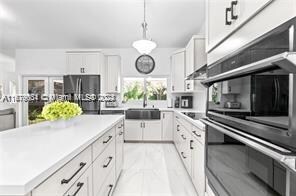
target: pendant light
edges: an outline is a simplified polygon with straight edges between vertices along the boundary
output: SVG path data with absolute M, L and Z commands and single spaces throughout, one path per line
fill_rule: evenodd
M 141 54 L 147 54 L 151 53 L 151 51 L 157 47 L 157 45 L 156 43 L 152 41 L 147 39 L 147 30 L 146 13 L 146 0 L 144 0 L 144 20 L 142 24 L 143 32 L 143 39 L 133 42 L 133 47 Z

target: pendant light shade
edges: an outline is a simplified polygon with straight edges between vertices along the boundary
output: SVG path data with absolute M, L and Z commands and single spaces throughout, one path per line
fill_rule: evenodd
M 158 45 L 154 42 L 146 39 L 141 39 L 143 40 L 140 40 L 133 42 L 133 47 L 141 54 L 150 54 L 154 48 L 155 49 L 157 46 Z
M 146 35 L 147 33 L 146 13 L 146 0 L 144 0 L 144 22 L 142 23 L 143 35 L 143 39 L 136 41 L 133 42 L 132 46 L 141 54 L 148 54 L 152 52 L 152 50 L 156 48 L 157 46 L 158 45 L 154 42 L 146 38 L 148 37 Z

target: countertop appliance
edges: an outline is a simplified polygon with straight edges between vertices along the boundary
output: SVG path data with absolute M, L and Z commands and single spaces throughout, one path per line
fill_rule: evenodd
M 174 102 L 174 106 L 175 108 L 179 108 L 180 106 L 180 97 L 176 97 Z
M 211 187 L 217 195 L 243 196 L 254 195 L 258 196 L 275 195 L 291 196 L 296 194 L 295 186 L 296 182 L 296 59 L 296 45 L 295 36 L 296 18 L 285 23 L 232 54 L 210 65 L 208 69 L 208 78 L 200 82 L 208 88 L 208 104 L 206 118 L 200 120 L 206 124 L 207 133 L 206 142 L 207 147 L 206 156 L 206 173 Z M 226 102 L 232 99 L 241 103 L 241 109 L 251 112 L 240 112 L 236 109 L 233 113 L 231 108 L 226 111 L 220 111 L 216 108 L 222 108 Z M 221 87 L 236 84 L 237 95 L 221 93 Z
M 181 96 L 181 108 L 192 108 L 193 106 L 193 96 Z
M 67 75 L 63 77 L 64 83 L 64 94 L 70 96 L 71 100 L 70 101 L 77 103 L 82 108 L 83 112 L 83 114 L 99 114 L 100 112 L 100 102 L 98 98 L 100 94 L 100 75 Z M 85 95 L 93 95 L 95 96 L 93 100 L 88 99 Z
M 116 101 L 107 101 L 109 102 L 105 102 L 105 107 L 108 108 L 113 108 L 118 107 L 118 102 Z
M 241 107 L 241 103 L 239 102 L 235 102 L 227 101 L 226 103 L 225 101 L 224 108 L 231 109 L 240 109 Z

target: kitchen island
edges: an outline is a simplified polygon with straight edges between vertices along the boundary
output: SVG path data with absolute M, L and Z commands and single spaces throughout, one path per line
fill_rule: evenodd
M 0 133 L 0 196 L 22 196 L 26 195 L 38 196 L 71 194 L 77 191 L 83 192 L 77 195 L 82 195 L 86 196 L 91 195 L 92 187 L 92 175 L 97 188 L 105 189 L 103 180 L 96 181 L 96 172 L 100 173 L 102 179 L 104 174 L 106 174 L 106 181 L 110 180 L 114 182 L 110 190 L 94 190 L 94 195 L 100 195 L 100 192 L 109 191 L 115 186 L 115 171 L 117 179 L 121 170 L 121 165 L 113 164 L 117 158 L 121 160 L 117 163 L 122 163 L 123 151 L 123 115 L 114 115 L 110 116 L 98 115 L 82 115 L 74 119 L 74 124 L 68 128 L 60 129 L 51 129 L 49 122 L 42 123 L 10 130 Z M 77 182 L 84 173 L 90 173 L 91 179 L 86 178 L 88 183 Z M 97 168 L 93 166 L 96 161 L 99 163 L 104 162 L 103 167 Z M 111 185 L 109 183 L 107 187 L 109 189 Z M 84 194 L 82 189 L 86 189 Z M 108 175 L 112 170 L 112 174 Z

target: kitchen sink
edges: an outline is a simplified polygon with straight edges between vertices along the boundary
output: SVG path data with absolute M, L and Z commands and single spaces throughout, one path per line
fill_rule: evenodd
M 150 120 L 156 120 L 160 119 L 160 111 L 159 109 L 151 108 L 131 108 L 127 110 L 126 110 L 125 114 L 125 118 L 128 119 L 133 119 Z

